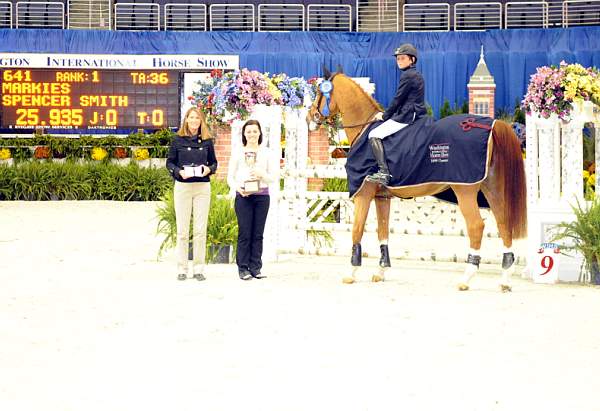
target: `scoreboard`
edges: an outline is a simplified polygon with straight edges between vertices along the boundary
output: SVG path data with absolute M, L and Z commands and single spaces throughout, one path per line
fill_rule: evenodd
M 0 128 L 13 130 L 42 128 L 57 129 L 110 129 L 124 128 L 137 129 L 141 128 L 150 129 L 178 127 L 180 123 L 181 90 L 179 72 L 174 70 L 93 70 L 0 68 L 1 93 L 0 98 Z

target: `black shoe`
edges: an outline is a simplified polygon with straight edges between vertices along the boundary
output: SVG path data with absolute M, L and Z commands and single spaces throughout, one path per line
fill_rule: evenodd
M 246 281 L 252 279 L 253 277 L 249 270 L 239 270 L 239 275 L 240 279 Z
M 261 274 L 260 270 L 256 271 L 252 271 L 250 272 L 253 278 L 257 279 L 261 279 L 266 278 L 266 276 L 262 274 Z
M 199 281 L 203 281 L 206 280 L 205 276 L 201 273 L 197 273 L 199 274 L 195 274 L 194 273 L 193 278 Z
M 182 281 L 187 279 L 187 275 L 183 273 L 179 274 L 178 274 L 177 278 L 178 280 Z
M 391 177 L 391 175 L 381 171 L 379 171 L 375 173 L 366 177 L 366 180 L 370 182 L 387 186 Z

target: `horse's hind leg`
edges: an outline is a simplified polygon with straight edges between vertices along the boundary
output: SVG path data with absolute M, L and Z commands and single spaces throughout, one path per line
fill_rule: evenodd
M 379 263 L 379 273 L 372 276 L 372 282 L 377 282 L 384 281 L 386 269 L 391 266 L 388 244 L 389 232 L 389 221 L 391 201 L 390 197 L 376 197 L 375 199 L 378 225 L 378 238 L 380 245 L 380 249 L 381 255 Z
M 484 222 L 481 216 L 477 200 L 477 196 L 480 185 L 476 184 L 474 185 L 452 185 L 451 187 L 455 193 L 457 198 L 460 210 L 464 217 L 467 228 L 470 244 L 470 249 L 467 260 L 467 265 L 465 269 L 464 275 L 458 285 L 458 290 L 465 291 L 469 289 L 469 282 L 477 271 L 481 260 L 480 254 L 480 250 L 484 227 Z
M 496 220 L 498 230 L 503 242 L 504 247 L 502 265 L 502 275 L 500 283 L 500 288 L 502 292 L 509 292 L 513 290 L 510 282 L 510 278 L 514 271 L 514 264 L 515 258 L 512 249 L 512 235 L 508 228 L 505 210 L 506 205 L 500 188 L 497 184 L 492 173 L 484 182 L 481 188 L 490 206 L 490 208 Z

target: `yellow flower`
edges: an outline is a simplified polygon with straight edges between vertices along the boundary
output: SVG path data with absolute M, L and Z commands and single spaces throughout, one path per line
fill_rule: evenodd
M 2 148 L 4 149 L 0 149 L 0 160 L 6 160 L 12 158 L 10 149 L 6 148 Z
M 590 175 L 590 174 L 587 170 L 583 170 L 583 179 L 585 180 L 589 179 Z
M 145 160 L 150 158 L 148 149 L 144 148 L 136 148 L 133 153 L 134 159 L 140 161 Z
M 108 155 L 108 151 L 101 147 L 93 147 L 91 152 L 91 156 L 92 160 L 101 161 L 105 159 Z
M 594 173 L 593 175 L 592 173 L 587 181 L 587 184 L 591 186 L 595 186 L 596 174 Z

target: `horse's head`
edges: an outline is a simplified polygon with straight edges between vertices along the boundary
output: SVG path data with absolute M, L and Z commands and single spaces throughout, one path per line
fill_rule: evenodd
M 307 115 L 306 119 L 309 126 L 310 130 L 314 130 L 325 123 L 330 123 L 335 114 L 339 113 L 339 108 L 334 95 L 334 78 L 338 75 L 343 73 L 339 70 L 332 74 L 327 68 L 324 68 L 324 76 L 317 89 L 315 99 Z

